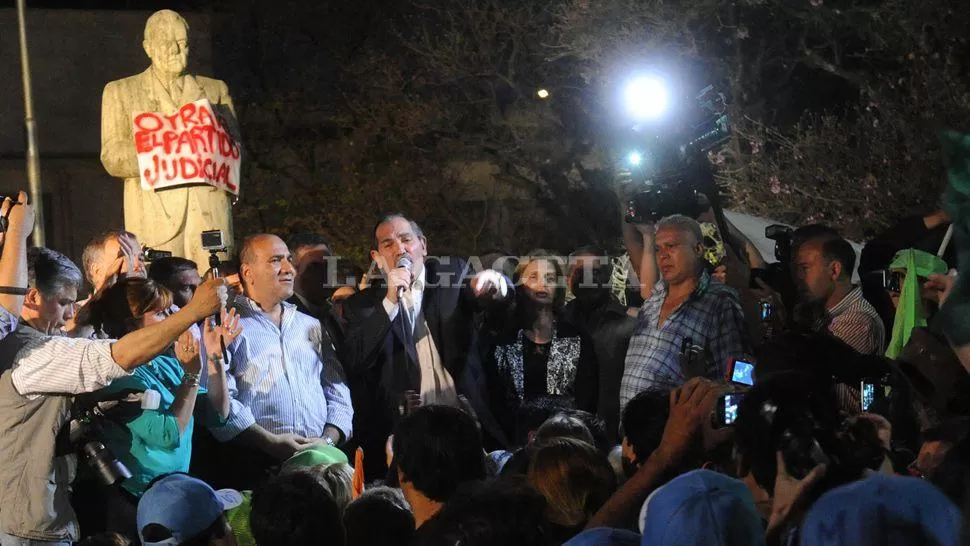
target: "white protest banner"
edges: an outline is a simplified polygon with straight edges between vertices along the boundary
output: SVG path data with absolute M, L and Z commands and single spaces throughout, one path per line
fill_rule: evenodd
M 184 105 L 171 116 L 150 112 L 136 113 L 133 118 L 135 143 L 142 189 L 152 190 L 194 183 L 205 183 L 238 195 L 240 180 L 240 147 L 226 129 L 226 123 L 215 113 L 208 99 L 201 99 Z

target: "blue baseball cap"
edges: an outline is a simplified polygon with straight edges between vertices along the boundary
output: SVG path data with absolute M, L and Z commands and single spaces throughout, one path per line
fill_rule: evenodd
M 639 546 L 641 539 L 640 535 L 631 531 L 623 529 L 605 528 L 594 528 L 582 532 L 563 544 L 563 546 Z
M 763 546 L 765 542 L 764 527 L 751 493 L 743 482 L 710 470 L 695 470 L 677 477 L 651 495 L 644 504 L 640 520 L 643 546 L 655 546 L 689 544 L 703 544 L 707 546 Z
M 866 478 L 831 490 L 816 501 L 808 513 L 800 529 L 800 546 L 808 546 L 933 544 L 943 546 L 959 544 L 962 519 L 961 511 L 941 492 L 929 482 L 915 478 L 878 473 Z
M 213 524 L 223 512 L 241 504 L 242 496 L 239 492 L 232 490 L 215 491 L 205 482 L 184 474 L 172 474 L 157 481 L 144 493 L 138 503 L 136 520 L 140 539 L 144 546 L 181 544 L 200 534 Z M 145 527 L 151 524 L 158 524 L 171 531 L 171 536 L 159 542 L 146 541 L 143 534 Z

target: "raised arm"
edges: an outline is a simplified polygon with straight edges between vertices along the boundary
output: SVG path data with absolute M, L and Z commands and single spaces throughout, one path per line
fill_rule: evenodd
M 33 206 L 27 203 L 27 193 L 20 191 L 15 205 L 11 198 L 6 198 L 0 206 L 0 216 L 8 217 L 8 225 L 6 233 L 0 235 L 0 245 L 3 249 L 0 258 L 0 286 L 27 289 L 27 263 L 26 258 L 27 238 L 33 229 L 34 219 L 34 211 Z M 19 317 L 24 299 L 24 294 L 16 294 L 0 293 L 0 305 L 12 314 Z
M 131 370 L 145 363 L 162 352 L 193 324 L 217 312 L 221 304 L 217 291 L 218 287 L 225 286 L 225 281 L 220 278 L 207 281 L 199 286 L 188 305 L 159 323 L 129 333 L 111 345 L 111 356 L 118 365 L 127 370 Z

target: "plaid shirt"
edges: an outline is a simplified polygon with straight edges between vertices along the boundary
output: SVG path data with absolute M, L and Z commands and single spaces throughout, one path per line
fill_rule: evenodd
M 651 295 L 643 304 L 638 315 L 637 324 L 626 354 L 625 367 L 620 392 L 621 409 L 638 393 L 652 388 L 675 389 L 687 381 L 680 362 L 681 344 L 686 337 L 692 338 L 692 343 L 705 348 L 708 355 L 713 358 L 713 367 L 708 367 L 707 377 L 720 379 L 725 377 L 730 359 L 750 354 L 751 347 L 738 295 L 732 288 L 711 279 L 708 273 L 704 271 L 694 292 L 658 326 L 662 306 L 667 294 L 666 282 L 661 281 L 656 284 Z

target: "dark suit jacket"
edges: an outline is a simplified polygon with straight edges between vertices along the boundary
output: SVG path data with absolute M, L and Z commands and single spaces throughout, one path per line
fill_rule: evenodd
M 413 346 L 406 348 L 400 320 L 390 321 L 382 303 L 386 295 L 386 286 L 379 282 L 343 301 L 347 328 L 342 357 L 350 383 L 355 412 L 354 421 L 355 436 L 365 451 L 365 466 L 368 479 L 383 477 L 385 441 L 401 417 L 400 406 L 406 390 L 420 390 L 420 369 Z M 465 396 L 476 413 L 485 438 L 502 445 L 507 443 L 504 435 L 491 415 L 487 403 L 487 390 L 480 360 L 468 357 L 474 353 L 475 331 L 481 313 L 487 313 L 510 302 L 512 293 L 500 304 L 492 303 L 487 310 L 477 303 L 468 283 L 473 276 L 464 260 L 452 258 L 448 260 L 428 260 L 425 264 L 425 286 L 422 303 L 422 311 L 444 366 L 454 379 L 458 393 Z

